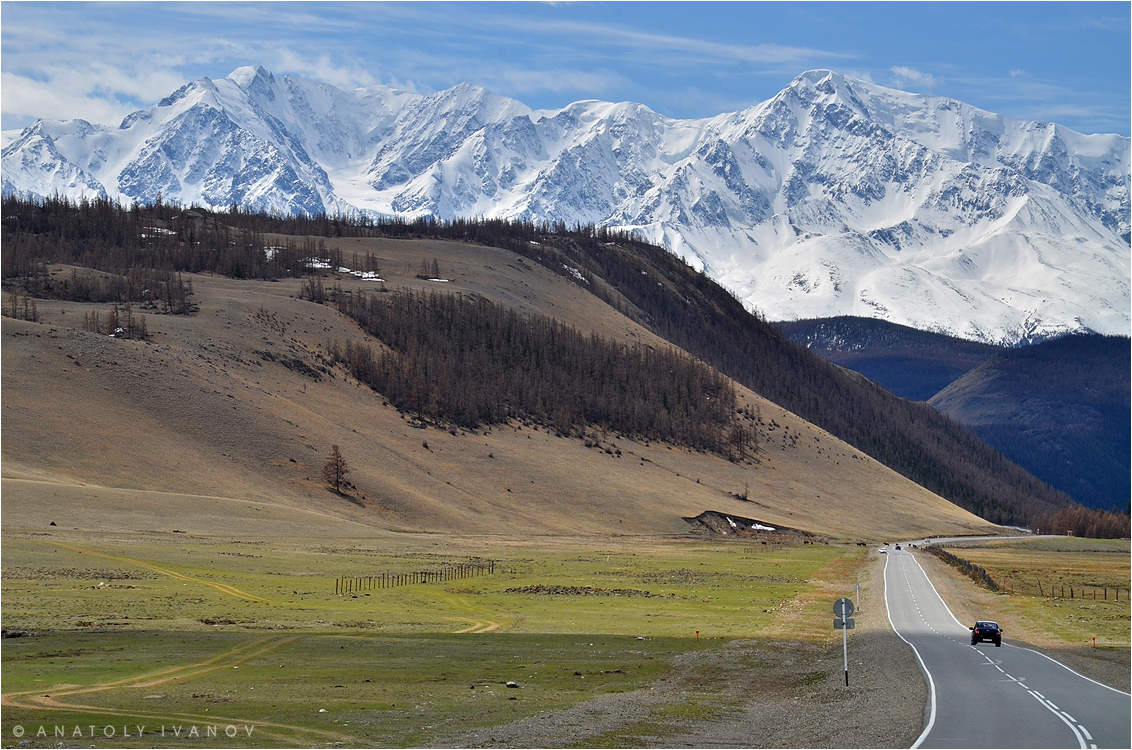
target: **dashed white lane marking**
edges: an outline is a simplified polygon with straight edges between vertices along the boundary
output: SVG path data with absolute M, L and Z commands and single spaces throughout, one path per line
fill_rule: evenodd
M 1096 745 L 1088 743 L 1085 738 L 1088 734 L 1087 729 L 1074 720 L 1066 713 L 1059 710 L 1057 706 L 1047 699 L 1026 687 L 1026 685 L 1020 680 L 1010 677 L 1013 680 L 1029 693 L 1044 707 L 1052 713 L 1060 720 L 1068 726 L 1078 740 L 1080 748 L 1096 748 Z M 934 682 L 922 659 L 920 659 L 921 665 L 925 672 L 929 676 L 929 680 L 931 687 L 931 718 L 928 725 L 917 741 L 912 747 L 918 748 L 929 732 L 934 721 L 936 705 Z M 934 586 L 930 579 L 917 560 L 913 557 L 924 578 L 935 593 L 940 602 L 948 613 L 957 624 L 961 627 L 963 626 L 955 616 Z M 984 657 L 986 662 L 998 667 L 987 655 L 974 645 L 972 643 L 969 647 Z M 926 619 L 921 612 L 921 618 L 931 631 L 938 633 L 936 635 L 941 635 Z M 905 580 L 911 590 L 911 581 L 905 568 L 904 573 Z M 919 652 L 913 647 L 914 651 L 919 659 Z M 918 601 L 913 593 L 913 599 L 918 605 Z M 886 589 L 886 610 L 887 608 L 887 587 Z M 890 626 L 892 625 L 891 616 L 889 614 Z M 1046 656 L 1039 652 L 1035 652 L 1042 656 Z M 887 558 L 885 568 L 887 572 Z M 902 640 L 908 641 L 901 636 Z M 899 636 L 900 631 L 896 631 Z M 1052 662 L 1057 660 L 1050 659 Z M 1000 669 L 1005 675 L 1004 670 Z M 893 625 L 893 630 L 896 630 Z
M 933 728 L 936 716 L 937 705 L 936 690 L 933 676 L 915 646 L 897 630 L 893 622 L 889 605 L 887 580 L 888 558 L 886 557 L 884 569 L 882 576 L 884 583 L 884 595 L 886 616 L 892 629 L 913 651 L 929 683 L 930 705 L 930 714 L 927 722 L 922 732 L 911 747 L 914 750 L 921 745 Z M 913 591 L 909 583 L 908 592 Z M 905 578 L 907 581 L 907 573 L 905 569 Z
M 1035 691 L 1034 690 L 1034 694 L 1043 699 L 1045 698 L 1045 696 L 1039 692 Z
M 1082 731 L 1087 740 L 1091 741 L 1094 739 L 1093 738 L 1086 728 L 1082 725 L 1081 728 Z

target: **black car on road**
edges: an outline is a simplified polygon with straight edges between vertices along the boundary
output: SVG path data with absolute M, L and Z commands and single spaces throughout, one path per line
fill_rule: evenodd
M 1002 630 L 996 622 L 990 621 L 977 621 L 974 626 L 970 627 L 971 633 L 971 644 L 974 645 L 983 641 L 992 641 L 996 647 L 1001 647 Z

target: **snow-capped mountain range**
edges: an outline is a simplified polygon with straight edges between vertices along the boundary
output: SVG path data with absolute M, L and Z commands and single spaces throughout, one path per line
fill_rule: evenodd
M 487 216 L 593 224 L 630 229 L 688 259 L 773 320 L 857 314 L 973 339 L 1012 343 L 1075 330 L 1129 334 L 1129 139 L 1115 135 L 1083 135 L 1054 124 L 1014 120 L 950 99 L 901 92 L 823 70 L 804 72 L 774 97 L 747 109 L 698 120 L 667 119 L 642 104 L 580 101 L 558 110 L 536 110 L 466 83 L 429 96 L 380 86 L 347 92 L 326 84 L 245 66 L 223 79 L 190 82 L 150 108 L 131 113 L 116 127 L 79 121 L 37 121 L 2 149 L 2 185 L 4 192 L 108 196 L 129 202 L 165 199 L 217 208 L 240 206 L 286 213 L 370 212 L 385 215 Z

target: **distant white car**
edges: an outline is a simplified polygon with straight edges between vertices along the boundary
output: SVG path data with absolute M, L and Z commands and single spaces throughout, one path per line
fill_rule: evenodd
M 883 547 L 878 548 L 878 552 L 881 553 L 887 553 L 887 548 L 882 546 Z

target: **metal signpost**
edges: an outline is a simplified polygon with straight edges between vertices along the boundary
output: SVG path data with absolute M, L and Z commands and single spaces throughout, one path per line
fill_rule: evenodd
M 848 688 L 849 683 L 847 653 L 847 629 L 853 629 L 855 624 L 851 616 L 855 609 L 852 600 L 842 597 L 835 602 L 833 608 L 834 614 L 838 616 L 834 621 L 834 628 L 843 630 L 843 658 L 844 666 L 845 684 Z

